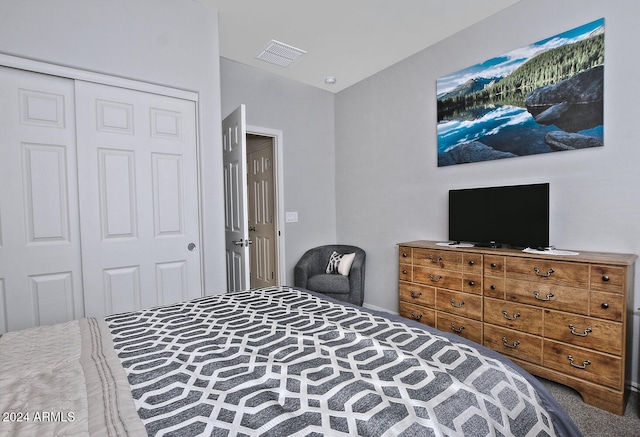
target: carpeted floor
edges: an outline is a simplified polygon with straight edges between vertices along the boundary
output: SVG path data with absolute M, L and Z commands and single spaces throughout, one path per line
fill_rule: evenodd
M 540 378 L 540 380 L 572 418 L 585 437 L 640 437 L 640 426 L 639 393 L 632 391 L 627 404 L 624 416 L 619 416 L 586 404 L 582 401 L 581 397 L 574 389 Z

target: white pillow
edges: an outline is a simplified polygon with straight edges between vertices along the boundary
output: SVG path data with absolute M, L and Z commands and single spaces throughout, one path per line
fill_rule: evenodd
M 341 275 L 348 276 L 353 262 L 355 258 L 355 253 L 351 253 L 347 254 L 344 254 L 341 259 L 338 265 L 338 271 Z
M 346 276 L 348 276 L 353 262 L 355 258 L 355 253 L 343 254 L 333 251 L 326 268 L 326 273 L 331 274 L 340 274 Z

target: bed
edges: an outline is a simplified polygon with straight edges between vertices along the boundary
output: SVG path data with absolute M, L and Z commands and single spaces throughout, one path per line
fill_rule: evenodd
M 479 345 L 396 316 L 341 303 L 303 289 L 272 287 L 200 298 L 176 304 L 106 317 L 85 319 L 5 334 L 0 339 L 0 435 L 134 436 L 251 435 L 278 436 L 362 435 L 369 436 L 580 436 L 578 428 L 539 382 L 507 359 Z

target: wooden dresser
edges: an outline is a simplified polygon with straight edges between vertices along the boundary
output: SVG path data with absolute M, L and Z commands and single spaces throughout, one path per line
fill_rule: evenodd
M 625 379 L 630 375 L 634 272 L 635 255 L 594 252 L 581 252 L 577 255 L 562 255 L 532 254 L 513 249 L 441 246 L 429 241 L 415 241 L 399 244 L 399 309 L 402 316 L 416 320 L 444 331 L 453 332 L 509 356 L 514 361 L 532 374 L 572 387 L 579 392 L 585 402 L 619 415 L 623 414 L 626 401 Z

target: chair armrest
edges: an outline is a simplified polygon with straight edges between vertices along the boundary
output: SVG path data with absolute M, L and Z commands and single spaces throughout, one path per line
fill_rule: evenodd
M 317 251 L 309 250 L 299 260 L 294 269 L 294 286 L 306 288 L 308 279 L 317 274 L 324 273 L 328 260 L 321 260 L 320 253 Z

